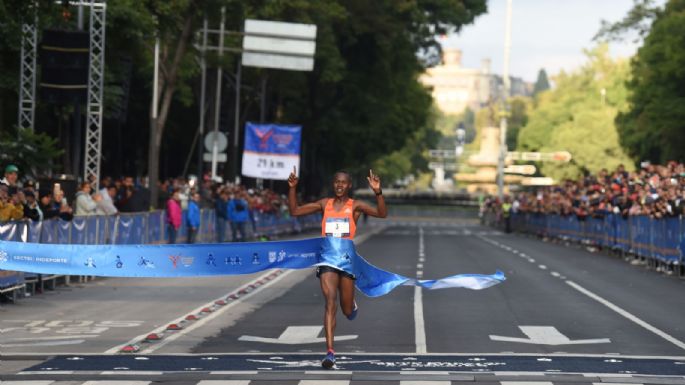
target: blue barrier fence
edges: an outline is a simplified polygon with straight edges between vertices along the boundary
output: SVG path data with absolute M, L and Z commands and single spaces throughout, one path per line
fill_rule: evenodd
M 9 241 L 57 244 L 135 244 L 166 243 L 168 239 L 164 210 L 140 213 L 124 214 L 113 216 L 78 216 L 69 221 L 54 219 L 40 222 L 28 221 L 13 221 L 0 224 L 0 240 Z M 301 217 L 283 217 L 271 214 L 255 213 L 245 225 L 248 238 L 253 238 L 256 234 L 269 237 L 319 228 L 321 224 L 321 214 L 310 215 Z M 196 239 L 196 243 L 210 243 L 217 241 L 217 219 L 215 210 L 201 210 L 201 222 Z M 0 289 L 23 284 L 25 279 L 36 275 L 0 270 Z M 184 209 L 182 223 L 177 236 L 177 242 L 183 242 L 187 239 L 186 212 Z M 231 229 L 227 220 L 223 240 L 232 240 Z
M 512 229 L 535 234 L 586 243 L 634 254 L 641 257 L 668 264 L 682 264 L 683 258 L 680 245 L 685 237 L 683 233 L 685 229 L 682 217 L 675 218 L 653 219 L 647 216 L 631 216 L 626 219 L 618 215 L 610 214 L 602 218 L 587 218 L 581 221 L 575 216 L 567 216 L 525 213 L 513 214 L 511 220 Z

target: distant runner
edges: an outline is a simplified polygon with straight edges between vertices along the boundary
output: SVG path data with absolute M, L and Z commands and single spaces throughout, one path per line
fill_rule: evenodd
M 296 187 L 299 181 L 295 167 L 288 180 L 289 188 L 288 205 L 291 216 L 301 216 L 319 212 L 323 212 L 322 229 L 322 236 L 340 237 L 352 240 L 356 232 L 356 224 L 361 214 L 382 218 L 387 217 L 387 211 L 382 193 L 380 178 L 370 170 L 367 179 L 370 187 L 376 195 L 376 208 L 362 201 L 351 199 L 348 195 L 352 185 L 350 176 L 347 172 L 341 171 L 336 172 L 333 179 L 334 197 L 321 199 L 315 202 L 305 204 L 298 206 L 296 194 Z M 335 363 L 335 354 L 333 346 L 336 321 L 338 291 L 340 295 L 340 305 L 343 313 L 350 321 L 356 318 L 358 307 L 354 299 L 355 291 L 355 276 L 343 270 L 343 266 L 319 266 L 315 272 L 320 281 L 321 289 L 325 299 L 325 308 L 324 323 L 327 351 L 326 355 L 322 362 L 322 366 L 328 369 L 333 367 Z

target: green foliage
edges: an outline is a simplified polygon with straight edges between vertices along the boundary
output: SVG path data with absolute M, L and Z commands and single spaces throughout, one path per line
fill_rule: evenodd
M 627 93 L 625 85 L 629 68 L 628 63 L 624 61 L 615 61 L 610 58 L 607 45 L 603 44 L 586 53 L 589 62 L 575 72 L 568 74 L 562 72 L 555 79 L 556 87 L 552 90 L 540 94 L 536 106 L 529 115 L 528 123 L 520 130 L 518 141 L 518 150 L 549 152 L 567 150 L 573 155 L 573 161 L 568 164 L 548 162 L 541 165 L 541 172 L 558 180 L 565 178 L 575 178 L 587 171 L 596 172 L 603 168 L 611 168 L 622 163 L 630 166 L 631 162 L 620 147 L 614 120 L 617 113 L 627 108 Z M 602 98 L 602 89 L 606 91 Z
M 550 89 L 550 86 L 547 74 L 545 70 L 544 69 L 540 69 L 538 73 L 537 79 L 535 85 L 534 83 L 533 96 L 537 96 L 539 93 L 547 90 Z
M 203 15 L 208 15 L 211 28 L 217 28 L 221 6 L 226 6 L 226 30 L 239 31 L 245 18 L 317 24 L 317 44 L 314 70 L 310 73 L 243 68 L 243 84 L 241 122 L 259 119 L 259 83 L 264 72 L 268 77 L 266 120 L 303 124 L 303 179 L 309 190 L 315 192 L 332 170 L 343 168 L 366 173 L 370 165 L 383 157 L 389 175 L 407 171 L 407 162 L 398 160 L 398 153 L 410 158 L 411 168 L 426 167 L 421 152 L 437 139 L 432 128 L 431 97 L 417 80 L 425 63 L 416 56 L 419 51 L 422 58 L 438 53 L 436 36 L 462 27 L 486 11 L 486 0 L 316 0 L 109 0 L 107 10 L 105 112 L 104 132 L 108 139 L 103 141 L 103 152 L 110 157 L 103 164 L 103 170 L 120 167 L 127 174 L 144 174 L 148 139 L 154 40 L 157 34 L 161 40 L 162 79 L 170 79 L 174 54 L 183 52 L 173 88 L 171 105 L 161 141 L 160 168 L 166 177 L 180 174 L 197 126 L 199 73 L 196 50 L 190 45 L 185 51 L 179 50 L 182 30 L 190 22 L 192 39 L 201 26 Z M 19 22 L 9 25 L 5 20 L 15 21 L 28 12 L 23 0 L 0 0 L 0 14 L 4 24 L 0 24 L 0 101 L 16 100 L 16 80 L 18 72 Z M 223 65 L 227 80 L 235 70 L 236 56 L 227 52 L 221 61 L 213 54 L 207 56 L 210 72 L 208 95 L 213 96 L 212 76 L 215 65 Z M 232 90 L 231 81 L 224 82 L 223 129 L 232 128 Z M 131 91 L 127 117 L 113 119 L 124 106 L 123 82 L 131 80 Z M 59 23 L 59 5 L 50 5 L 38 15 Z M 227 46 L 237 47 L 236 39 L 228 39 Z M 126 61 L 132 63 L 132 74 L 126 70 Z M 396 162 L 398 167 L 390 166 L 389 162 Z
M 669 160 L 685 160 L 685 103 L 685 0 L 672 0 L 667 3 L 664 11 L 659 14 L 637 55 L 631 63 L 632 77 L 628 84 L 630 108 L 616 117 L 622 143 L 627 150 L 637 161 L 646 160 L 662 163 Z
M 506 136 L 507 149 L 515 149 L 517 145 L 518 136 L 520 129 L 526 125 L 528 121 L 528 112 L 531 107 L 531 102 L 530 98 L 518 96 L 512 98 L 509 100 L 510 108 L 510 114 L 508 118 L 508 122 Z
M 13 132 L 4 132 L 0 138 L 0 162 L 5 165 L 12 163 L 18 166 L 23 175 L 39 176 L 44 175 L 50 171 L 52 163 L 63 153 L 62 149 L 58 148 L 57 140 L 41 133 L 36 133 L 29 130 L 19 130 L 18 134 Z
M 634 6 L 622 20 L 612 23 L 602 20 L 602 25 L 599 32 L 595 35 L 594 39 L 601 41 L 605 40 L 610 41 L 622 41 L 626 34 L 633 31 L 637 32 L 640 37 L 646 36 L 650 30 L 652 21 L 658 17 L 662 11 L 661 7 L 655 5 L 655 0 L 634 0 Z

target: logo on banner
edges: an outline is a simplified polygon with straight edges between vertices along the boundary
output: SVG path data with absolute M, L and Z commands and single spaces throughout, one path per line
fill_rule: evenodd
M 290 144 L 293 140 L 293 135 L 289 134 L 278 134 L 273 136 L 274 142 L 280 147 L 286 147 L 290 145 Z
M 0 263 L 7 262 L 8 260 L 8 254 L 4 251 L 0 251 Z
M 236 255 L 235 257 L 229 257 L 225 258 L 225 264 L 230 265 L 241 265 L 242 263 L 242 262 L 239 256 Z
M 212 253 L 209 253 L 208 256 L 206 263 L 208 265 L 216 267 L 216 260 Z
M 286 254 L 285 250 L 281 250 L 278 254 L 278 261 L 280 262 L 284 260 L 286 256 Z
M 194 260 L 194 257 L 183 257 L 182 256 L 181 261 L 184 266 L 185 267 L 189 267 L 193 264 Z
M 276 252 L 274 251 L 269 251 L 268 254 L 268 259 L 270 263 L 274 263 L 276 261 L 277 257 Z
M 88 258 L 87 258 L 85 263 L 83 264 L 87 267 L 92 268 L 96 268 L 95 262 L 94 258 L 90 257 Z
M 260 142 L 259 148 L 266 149 L 268 146 L 268 142 L 269 138 L 273 135 L 273 127 L 268 130 L 264 132 L 259 130 L 260 129 L 255 128 L 255 133 L 258 138 L 259 138 Z
M 252 264 L 259 265 L 261 263 L 260 260 L 258 253 L 254 252 L 252 256 Z
M 154 263 L 152 261 L 141 256 L 139 262 L 138 261 L 138 266 L 141 266 L 146 268 L 150 268 L 154 269 L 155 267 Z
M 118 268 L 119 269 L 123 267 L 123 263 L 120 257 L 121 256 L 116 256 L 116 262 L 115 260 L 116 268 Z
M 173 256 L 169 256 L 169 259 L 172 263 L 174 269 L 177 268 L 177 265 L 180 259 L 180 256 L 175 256 L 171 255 Z

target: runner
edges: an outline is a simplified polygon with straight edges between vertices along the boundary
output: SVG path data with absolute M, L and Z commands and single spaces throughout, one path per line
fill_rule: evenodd
M 288 206 L 291 216 L 300 216 L 323 211 L 322 230 L 322 236 L 332 236 L 353 239 L 356 232 L 356 223 L 362 214 L 382 218 L 388 216 L 382 192 L 380 178 L 370 170 L 367 179 L 370 187 L 376 195 L 377 207 L 373 207 L 364 202 L 351 199 L 348 195 L 352 185 L 350 176 L 347 172 L 341 171 L 335 173 L 333 182 L 334 196 L 298 206 L 296 194 L 296 187 L 299 181 L 295 167 L 288 180 L 289 187 Z M 349 320 L 353 320 L 357 315 L 358 307 L 354 299 L 355 279 L 354 275 L 339 268 L 335 268 L 331 266 L 318 266 L 316 274 L 320 281 L 321 288 L 325 301 L 324 323 L 327 353 L 322 362 L 322 366 L 328 369 L 333 367 L 335 363 L 335 353 L 333 347 L 337 308 L 337 297 L 339 292 L 342 312 Z

